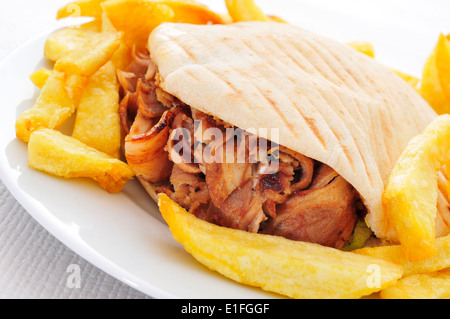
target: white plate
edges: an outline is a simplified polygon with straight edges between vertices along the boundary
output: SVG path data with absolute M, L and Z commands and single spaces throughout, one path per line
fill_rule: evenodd
M 17 200 L 34 218 L 56 237 L 84 258 L 116 278 L 149 295 L 158 298 L 275 298 L 279 296 L 236 283 L 219 275 L 196 262 L 172 237 L 156 206 L 142 189 L 136 181 L 129 182 L 122 193 L 111 195 L 99 188 L 95 183 L 81 179 L 71 180 L 60 179 L 28 168 L 27 162 L 26 145 L 15 138 L 14 124 L 18 114 L 31 107 L 39 92 L 31 83 L 28 76 L 36 69 L 47 64 L 42 55 L 47 33 L 25 44 L 15 51 L 0 64 L 0 103 L 2 110 L 0 121 L 0 177 Z M 396 10 L 391 14 L 384 12 L 382 19 L 377 15 L 383 11 L 377 7 L 362 7 L 359 1 L 339 1 L 340 6 L 333 5 L 333 1 L 298 1 L 277 1 L 276 6 L 271 2 L 261 0 L 261 6 L 295 24 L 343 41 L 358 40 L 368 40 L 374 43 L 380 60 L 390 66 L 418 75 L 427 56 L 436 42 L 439 32 L 449 32 L 450 28 L 444 29 L 440 21 L 447 21 L 444 8 L 434 11 L 442 17 L 433 17 L 433 25 L 424 7 L 430 5 L 424 1 L 395 1 L 407 5 L 400 19 Z M 387 1 L 377 1 L 378 5 L 388 5 Z

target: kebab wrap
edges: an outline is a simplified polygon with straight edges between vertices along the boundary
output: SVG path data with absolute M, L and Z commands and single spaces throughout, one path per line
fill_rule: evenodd
M 378 239 L 397 242 L 395 231 L 386 221 L 381 200 L 384 186 L 395 163 L 410 139 L 420 133 L 438 115 L 410 86 L 387 67 L 345 45 L 294 26 L 278 23 L 244 22 L 227 25 L 198 25 L 166 23 L 156 28 L 149 37 L 148 52 L 134 52 L 134 61 L 127 69 L 118 71 L 122 97 L 120 107 L 121 122 L 125 132 L 124 149 L 126 159 L 149 194 L 156 200 L 156 194 L 162 192 L 198 217 L 221 226 L 281 236 L 294 240 L 312 242 L 340 249 L 348 243 L 358 220 L 364 220 Z M 449 233 L 450 221 L 448 199 L 440 193 L 436 223 L 437 237 Z M 235 159 L 231 161 L 211 161 L 197 155 L 212 147 L 215 158 Z M 248 146 L 238 147 L 252 137 L 257 137 L 256 151 Z M 203 134 L 208 128 L 224 134 L 219 138 Z M 239 141 L 230 148 L 223 147 L 228 141 Z M 184 129 L 182 134 L 177 133 L 178 128 Z M 242 153 L 244 160 L 236 160 Z

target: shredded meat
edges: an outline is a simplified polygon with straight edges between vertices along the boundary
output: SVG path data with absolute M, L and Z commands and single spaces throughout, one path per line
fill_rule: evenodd
M 251 135 L 216 118 L 190 107 L 159 87 L 159 77 L 157 68 L 151 61 L 148 52 L 140 53 L 133 52 L 133 62 L 124 70 L 116 72 L 122 89 L 119 112 L 123 129 L 126 134 L 124 149 L 127 160 L 137 175 L 150 182 L 164 184 L 157 188 L 157 192 L 164 192 L 180 205 L 199 218 L 221 226 L 253 232 L 260 232 L 337 248 L 341 248 L 351 236 L 357 216 L 358 195 L 351 185 L 328 166 L 282 146 L 274 146 L 264 155 L 259 151 L 260 143 L 255 150 L 249 146 Z M 209 128 L 221 132 L 222 139 L 202 134 Z M 230 127 L 234 129 L 232 134 L 227 133 Z

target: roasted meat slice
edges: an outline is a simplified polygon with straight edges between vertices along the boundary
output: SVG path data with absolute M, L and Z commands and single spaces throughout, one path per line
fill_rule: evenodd
M 263 233 L 282 236 L 289 239 L 317 243 L 326 246 L 337 248 L 342 248 L 351 234 L 357 217 L 355 205 L 356 193 L 351 185 L 340 176 L 336 176 L 329 184 L 324 187 L 316 189 L 309 189 L 295 193 L 284 203 L 277 207 L 276 217 L 272 218 L 262 225 Z
M 129 165 L 132 167 L 137 176 L 144 178 L 147 182 L 158 182 L 166 180 L 169 178 L 173 164 L 169 159 L 168 154 L 165 150 L 169 134 L 169 126 L 175 114 L 175 110 L 171 110 L 165 112 L 159 121 L 147 131 L 144 130 L 149 127 L 144 124 L 152 121 L 145 117 L 137 116 L 130 130 L 130 134 L 126 135 L 124 147 L 125 156 Z

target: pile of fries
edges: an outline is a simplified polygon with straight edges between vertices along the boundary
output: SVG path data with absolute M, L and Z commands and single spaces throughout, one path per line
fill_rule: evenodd
M 440 115 L 424 132 L 412 140 L 403 153 L 393 171 L 385 190 L 383 201 L 389 221 L 394 226 L 400 241 L 399 245 L 365 248 L 345 252 L 313 244 L 296 242 L 279 237 L 254 234 L 216 226 L 195 218 L 162 194 L 158 204 L 175 238 L 181 242 L 190 253 L 204 264 L 234 280 L 296 298 L 358 298 L 378 291 L 381 298 L 450 298 L 450 236 L 435 238 L 435 223 L 438 187 L 445 188 L 446 194 L 450 194 L 450 185 L 438 185 L 438 174 L 450 175 L 450 115 L 443 115 L 450 112 L 450 36 L 441 35 L 437 45 L 425 65 L 422 80 L 399 71 L 394 71 L 417 90 Z M 155 27 L 164 22 L 179 22 L 199 24 L 221 24 L 254 20 L 287 23 L 280 18 L 266 15 L 252 0 L 226 0 L 228 14 L 217 14 L 195 0 L 78 0 L 58 10 L 57 18 L 83 16 L 92 17 L 93 21 L 79 26 L 64 28 L 50 35 L 45 44 L 45 57 L 54 63 L 53 69 L 38 69 L 29 77 L 41 92 L 33 106 L 18 117 L 16 123 L 16 136 L 28 145 L 28 158 L 30 167 L 61 177 L 87 177 L 93 179 L 108 192 L 119 192 L 135 174 L 121 158 L 121 143 L 123 139 L 118 112 L 119 102 L 119 87 L 115 70 L 125 68 L 130 62 L 133 50 L 140 50 L 146 47 L 148 36 Z M 374 58 L 373 46 L 366 42 L 354 42 L 348 45 Z M 62 134 L 59 129 L 71 116 L 76 118 L 71 136 Z

